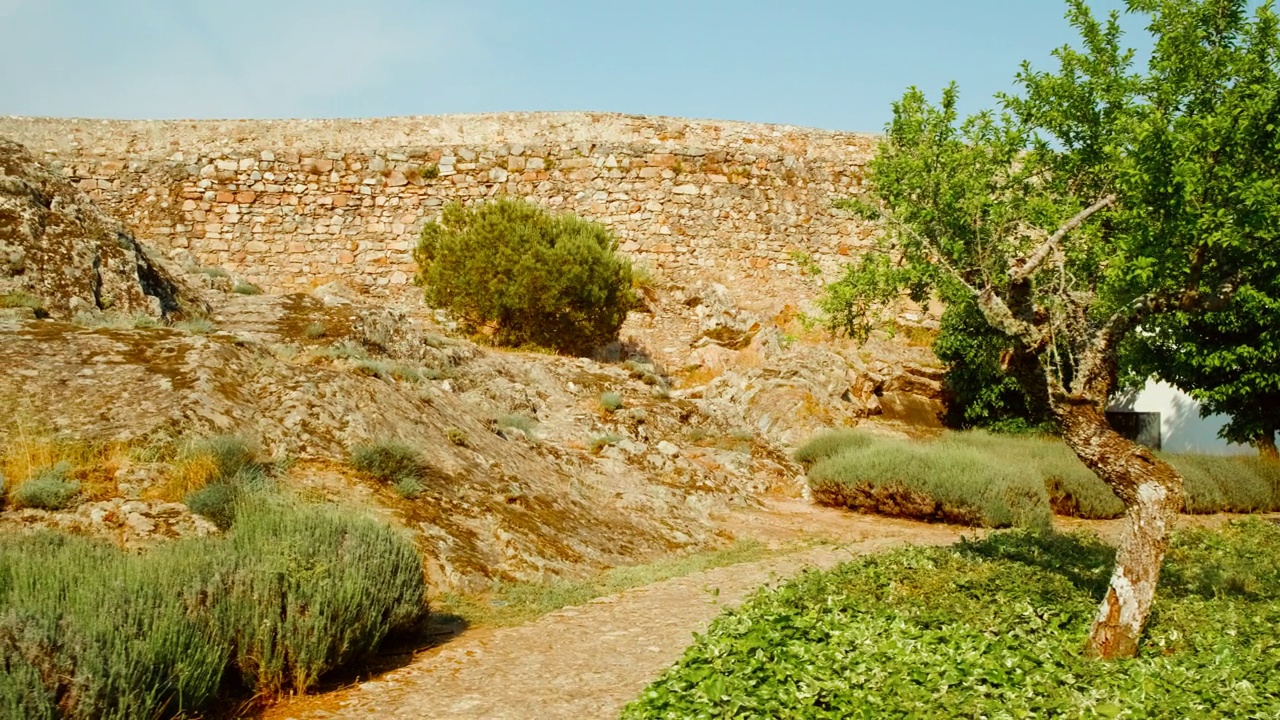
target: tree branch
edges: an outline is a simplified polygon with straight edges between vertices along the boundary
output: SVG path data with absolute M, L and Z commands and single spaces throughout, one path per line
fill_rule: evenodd
M 915 229 L 900 221 L 882 207 L 877 207 L 880 217 L 909 235 L 935 255 L 938 263 L 947 273 L 964 286 L 974 299 L 990 324 L 1004 332 L 1022 341 L 1028 348 L 1035 349 L 1043 346 L 1043 333 L 1031 324 L 1016 317 L 1005 302 L 990 285 L 980 290 L 972 284 L 960 273 L 936 244 L 915 231 Z
M 1051 235 L 1030 255 L 1024 259 L 1016 259 L 1011 262 L 1010 275 L 1013 282 L 1023 281 L 1034 273 L 1056 246 L 1068 233 L 1077 228 L 1087 219 L 1098 212 L 1114 203 L 1117 199 L 1116 195 L 1112 194 L 1104 197 L 1068 220 Z

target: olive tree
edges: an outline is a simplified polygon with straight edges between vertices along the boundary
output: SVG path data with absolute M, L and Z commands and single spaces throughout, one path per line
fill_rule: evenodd
M 1102 658 L 1133 656 L 1152 604 L 1171 526 L 1183 503 L 1183 480 L 1167 462 L 1112 430 L 1103 414 L 1117 381 L 1118 349 L 1137 329 L 1169 312 L 1197 312 L 1226 307 L 1242 282 L 1275 272 L 1280 198 L 1280 83 L 1277 20 L 1269 4 L 1250 12 L 1247 0 L 1129 0 L 1128 12 L 1144 15 L 1156 43 L 1145 68 L 1135 69 L 1134 52 L 1124 47 L 1118 14 L 1096 19 L 1083 0 L 1068 1 L 1068 18 L 1080 34 L 1080 44 L 1055 50 L 1056 69 L 1046 72 L 1024 64 L 1017 76 L 1018 92 L 997 96 L 998 108 L 960 119 L 953 85 L 935 105 L 913 87 L 893 106 L 893 118 L 870 169 L 869 190 L 855 205 L 883 227 L 882 250 L 852 264 L 827 298 L 835 319 L 851 332 L 860 330 L 876 310 L 906 291 L 919 298 L 932 293 L 973 300 L 989 325 L 1013 340 L 1009 363 L 1031 398 L 1047 403 L 1068 445 L 1124 502 L 1127 519 L 1110 584 L 1090 633 L 1087 651 Z

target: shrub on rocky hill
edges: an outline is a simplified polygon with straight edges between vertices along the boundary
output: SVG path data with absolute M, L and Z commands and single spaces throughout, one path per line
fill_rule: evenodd
M 420 559 L 407 536 L 371 518 L 323 506 L 297 506 L 280 500 L 246 505 L 228 536 L 179 541 L 142 554 L 128 554 L 102 543 L 52 532 L 0 535 L 0 718 L 154 718 L 188 716 L 208 707 L 218 693 L 236 687 L 227 681 L 238 675 L 246 693 L 267 696 L 308 689 L 325 672 L 359 658 L 392 633 L 409 630 L 426 615 L 425 588 Z
M 617 241 L 605 226 L 565 214 L 555 215 L 524 201 L 504 198 L 467 208 L 455 203 L 445 207 L 441 221 L 426 224 L 414 255 L 420 269 L 414 280 L 424 287 L 428 304 L 449 310 L 468 330 L 488 330 L 496 343 L 511 346 L 534 345 L 570 353 L 585 353 L 614 339 L 635 301 L 630 263 L 616 254 Z

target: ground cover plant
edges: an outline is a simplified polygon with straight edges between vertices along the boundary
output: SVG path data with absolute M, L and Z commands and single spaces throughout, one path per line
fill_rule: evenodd
M 92 540 L 50 532 L 0 536 L 0 718 L 157 718 L 189 715 L 209 706 L 220 691 L 237 689 L 245 695 L 271 696 L 310 688 L 321 674 L 358 658 L 391 634 L 412 628 L 425 616 L 425 589 L 420 560 L 411 541 L 397 530 L 347 509 L 296 505 L 279 498 L 260 497 L 244 504 L 227 536 L 178 541 L 141 554 L 128 554 Z
M 945 433 L 939 440 L 910 442 L 880 437 L 854 429 L 839 429 L 820 434 L 797 450 L 794 457 L 809 469 L 809 482 L 817 502 L 865 512 L 993 526 L 1024 523 L 993 523 L 989 521 L 1017 513 L 1000 509 L 1004 505 L 1025 504 L 1036 491 L 1028 486 L 1044 487 L 1047 503 L 1055 514 L 1092 519 L 1122 518 L 1125 506 L 1102 480 L 1090 471 L 1060 439 L 1049 436 L 991 434 L 979 431 Z M 1186 513 L 1252 513 L 1280 511 L 1280 466 L 1254 457 L 1161 454 L 1186 479 Z M 949 503 L 952 508 L 993 508 L 972 518 L 963 510 L 940 511 L 940 505 Z M 1038 514 L 1022 515 L 1039 521 Z
M 1013 530 L 947 548 L 909 548 L 848 563 L 829 572 L 811 571 L 775 589 L 762 590 L 739 608 L 722 614 L 678 662 L 623 711 L 623 718 L 793 717 L 816 718 L 1025 718 L 1235 718 L 1280 716 L 1280 643 L 1273 630 L 1280 617 L 1280 526 L 1250 518 L 1217 531 L 1201 530 L 1174 533 L 1161 592 L 1137 658 L 1123 663 L 1094 663 L 1084 652 L 1089 622 L 1108 584 L 1115 552 L 1090 536 L 1068 536 Z

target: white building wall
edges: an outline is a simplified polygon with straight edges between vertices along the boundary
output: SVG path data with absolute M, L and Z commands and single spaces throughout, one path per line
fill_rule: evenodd
M 1122 393 L 1113 398 L 1109 410 L 1141 412 L 1157 412 L 1161 414 L 1162 451 L 1173 453 L 1193 453 L 1219 455 L 1240 455 L 1255 454 L 1257 450 L 1250 446 L 1227 442 L 1218 437 L 1217 432 L 1227 421 L 1226 416 L 1216 415 L 1200 418 L 1200 404 L 1178 388 L 1167 383 L 1149 380 L 1141 390 Z

